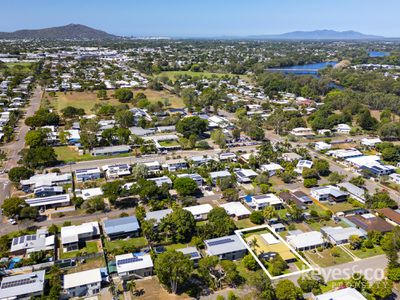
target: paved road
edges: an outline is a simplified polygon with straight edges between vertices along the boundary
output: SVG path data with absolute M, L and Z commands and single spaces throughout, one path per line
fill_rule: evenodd
M 15 133 L 15 137 L 13 141 L 0 148 L 7 153 L 7 160 L 4 165 L 4 169 L 8 170 L 18 165 L 20 158 L 19 152 L 24 148 L 25 144 L 25 137 L 28 131 L 29 131 L 29 127 L 25 125 L 24 121 L 26 117 L 33 116 L 35 112 L 39 109 L 41 100 L 41 88 L 37 87 L 34 91 L 33 95 L 30 100 L 29 105 L 26 110 L 25 117 L 21 119 Z M 7 173 L 0 176 L 0 206 L 6 198 L 10 196 L 11 185 L 8 179 Z

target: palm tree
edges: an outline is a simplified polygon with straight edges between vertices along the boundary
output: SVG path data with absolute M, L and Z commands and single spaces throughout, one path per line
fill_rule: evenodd
M 133 294 L 131 295 L 134 295 L 136 291 L 136 282 L 133 280 L 130 281 L 126 283 L 128 284 L 126 286 L 128 290 Z

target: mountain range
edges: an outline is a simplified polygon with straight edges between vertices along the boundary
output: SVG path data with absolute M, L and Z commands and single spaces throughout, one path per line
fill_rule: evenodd
M 28 29 L 20 30 L 12 32 L 0 32 L 0 39 L 36 39 L 59 40 L 95 40 L 116 39 L 120 37 L 110 34 L 104 31 L 98 30 L 84 25 L 78 24 L 70 24 L 64 26 L 54 27 L 39 29 Z
M 29 29 L 19 30 L 12 32 L 0 32 L 0 39 L 36 39 L 59 40 L 95 40 L 118 39 L 122 37 L 115 35 L 80 24 L 70 24 L 63 26 L 46 28 L 42 29 Z M 262 40 L 381 40 L 386 38 L 382 36 L 370 35 L 354 31 L 317 30 L 313 31 L 296 31 L 280 34 L 262 35 L 234 36 L 208 37 L 212 39 L 239 39 Z

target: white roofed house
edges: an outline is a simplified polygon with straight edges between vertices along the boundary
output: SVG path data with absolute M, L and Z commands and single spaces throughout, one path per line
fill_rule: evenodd
M 172 212 L 172 209 L 163 209 L 165 210 L 150 211 L 146 213 L 146 215 L 145 220 L 147 221 L 152 220 L 152 219 L 156 221 L 156 225 L 160 223 L 163 218 L 164 218 Z
M 188 165 L 185 159 L 174 159 L 176 160 L 172 160 L 166 161 L 162 168 L 164 168 L 171 172 L 177 171 L 180 170 L 184 170 L 188 168 Z
M 227 202 L 229 203 L 221 204 L 221 207 L 223 207 L 227 213 L 229 215 L 238 219 L 243 219 L 249 217 L 251 213 L 249 209 L 248 209 L 240 202 Z
M 210 172 L 210 176 L 214 185 L 215 184 L 217 183 L 217 180 L 224 178 L 231 178 L 232 176 L 230 172 L 226 170 L 222 170 L 224 171 L 220 171 Z
M 290 133 L 291 134 L 297 137 L 310 137 L 315 136 L 315 134 L 311 128 L 298 127 L 291 130 Z
M 230 152 L 224 152 L 219 155 L 219 160 L 222 161 L 227 161 L 231 160 L 232 161 L 236 161 L 237 157 L 238 156 L 234 153 Z
M 83 200 L 87 200 L 96 197 L 101 196 L 103 195 L 103 191 L 102 188 L 98 187 L 95 188 L 83 189 L 81 191 L 80 197 L 84 198 L 83 199 Z M 77 194 L 78 196 L 78 193 Z
M 202 156 L 192 156 L 190 159 L 190 163 L 195 166 L 198 166 L 203 165 L 215 160 L 213 157 L 206 155 Z
M 312 168 L 313 164 L 313 162 L 308 160 L 299 160 L 296 166 L 295 171 L 296 172 L 300 174 L 302 173 L 304 169 L 308 169 Z
M 283 203 L 281 199 L 274 194 L 269 193 L 271 194 L 265 194 L 261 195 L 251 196 L 251 202 L 249 202 L 249 204 L 253 209 L 257 210 L 261 210 L 268 206 L 272 206 L 276 209 L 280 209 L 283 207 Z
M 115 146 L 101 147 L 95 148 L 91 151 L 91 155 L 94 156 L 109 156 L 123 154 L 128 153 L 131 151 L 131 147 L 127 145 L 117 145 L 119 146 Z
M 33 176 L 28 179 L 20 181 L 21 187 L 21 189 L 25 192 L 30 193 L 28 192 L 33 192 L 34 189 L 43 186 L 59 186 L 72 183 L 72 174 L 70 173 L 59 174 L 57 173 L 48 173 L 46 174 L 38 174 Z
M 270 163 L 268 164 L 264 164 L 260 166 L 260 170 L 263 172 L 267 172 L 269 176 L 273 176 L 278 172 L 284 170 L 284 168 L 278 164 L 276 163 Z
M 383 141 L 379 138 L 362 138 L 361 141 L 361 145 L 368 147 L 375 147 L 377 143 L 378 144 L 382 142 Z
M 342 202 L 347 200 L 348 194 L 348 193 L 335 186 L 329 185 L 328 186 L 324 186 L 312 188 L 310 194 L 311 196 L 319 201 L 329 201 Z
M 61 229 L 61 244 L 64 252 L 79 250 L 81 248 L 82 244 L 89 240 L 97 239 L 100 235 L 100 231 L 98 222 L 87 222 L 89 223 L 84 223 L 80 225 L 75 225 L 63 227 Z
M 340 289 L 334 291 L 328 292 L 320 295 L 314 296 L 310 299 L 315 300 L 368 300 L 362 294 L 355 289 L 353 288 L 348 288 L 350 287 L 346 288 Z
M 300 160 L 301 158 L 302 157 L 298 154 L 293 152 L 288 152 L 290 153 L 283 153 L 282 156 L 283 160 L 286 161 L 291 162 L 296 160 Z
M 101 285 L 103 278 L 100 268 L 97 268 L 75 273 L 67 274 L 63 275 L 63 292 L 64 296 L 69 298 L 74 297 L 83 297 L 95 295 L 99 293 L 101 289 Z
M 242 258 L 247 252 L 247 248 L 237 235 L 232 235 L 228 236 L 206 240 L 204 241 L 205 247 L 205 252 L 210 256 L 216 256 L 221 259 L 236 260 Z
M 336 227 L 326 226 L 327 227 L 322 227 L 320 230 L 326 237 L 331 244 L 336 245 L 344 244 L 349 242 L 349 238 L 352 236 L 358 236 L 362 238 L 366 237 L 367 233 L 365 231 L 355 227 L 350 227 L 344 228 L 340 226 Z
M 158 187 L 160 187 L 164 184 L 167 184 L 170 188 L 172 185 L 172 181 L 169 177 L 165 176 L 161 176 L 163 177 L 149 178 L 147 179 L 150 181 L 151 181 L 155 182 Z
M 127 254 L 119 255 L 115 257 L 118 276 L 119 276 L 121 280 L 126 281 L 133 279 L 143 278 L 149 276 L 153 275 L 153 262 L 150 254 L 146 254 L 138 256 L 136 256 L 132 253 Z
M 198 265 L 199 260 L 201 259 L 201 255 L 199 251 L 196 247 L 188 247 L 184 248 L 176 249 L 176 251 L 182 252 L 185 256 L 189 257 L 190 260 L 193 261 L 195 267 L 199 266 Z
M 129 165 L 127 164 L 116 164 L 114 165 L 107 165 L 102 167 L 103 171 L 105 171 L 106 177 L 109 179 L 114 179 L 119 178 L 125 176 L 127 176 L 131 174 L 131 169 Z
M 332 148 L 332 145 L 324 142 L 322 141 L 320 141 L 315 143 L 315 150 L 320 151 L 328 150 Z
M 38 229 L 36 234 L 26 235 L 18 237 L 12 239 L 10 251 L 13 255 L 22 255 L 29 254 L 34 252 L 43 251 L 49 251 L 54 250 L 55 244 L 55 236 L 48 233 L 47 229 Z
M 326 246 L 326 242 L 321 232 L 313 231 L 304 233 L 300 231 L 301 232 L 293 232 L 289 231 L 289 235 L 286 238 L 286 239 L 290 245 L 294 248 L 299 251 L 302 251 L 314 249 L 320 247 L 324 247 Z
M 147 167 L 149 173 L 156 173 L 160 171 L 161 167 L 160 163 L 157 161 L 153 161 L 149 162 L 143 162 L 142 164 Z
M 207 218 L 208 213 L 214 208 L 209 204 L 201 204 L 203 205 L 198 205 L 186 207 L 182 208 L 190 212 L 194 217 L 196 221 L 204 220 L 208 219 Z
M 41 269 L 41 271 L 4 277 L 1 282 L 0 287 L 0 299 L 4 300 L 21 299 L 29 299 L 43 295 L 45 284 L 45 271 Z
M 236 169 L 235 168 L 234 173 L 236 176 L 238 183 L 250 183 L 253 178 L 257 177 L 258 173 L 257 173 L 251 169 Z
M 45 197 L 33 198 L 26 198 L 25 201 L 30 207 L 36 207 L 40 209 L 56 208 L 57 207 L 69 206 L 70 204 L 70 195 L 68 194 L 60 194 L 62 195 L 57 195 Z
M 339 133 L 345 134 L 349 134 L 351 130 L 351 127 L 349 125 L 345 124 L 338 124 L 335 129 Z

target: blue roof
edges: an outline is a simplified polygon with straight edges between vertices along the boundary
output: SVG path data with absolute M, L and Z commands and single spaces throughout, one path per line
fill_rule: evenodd
M 116 219 L 112 219 L 104 221 L 104 229 L 107 235 L 127 233 L 139 230 L 140 228 L 137 218 L 135 216 L 131 216 L 129 217 L 125 217 Z

